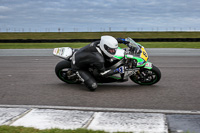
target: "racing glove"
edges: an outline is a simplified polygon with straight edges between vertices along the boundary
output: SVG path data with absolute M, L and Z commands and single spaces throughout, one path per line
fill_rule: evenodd
M 128 44 L 130 43 L 123 38 L 117 38 L 118 43 L 121 43 Z

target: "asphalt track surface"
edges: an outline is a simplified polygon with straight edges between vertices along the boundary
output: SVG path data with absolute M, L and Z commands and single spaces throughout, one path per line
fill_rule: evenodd
M 199 56 L 154 56 L 150 57 L 150 61 L 160 69 L 162 73 L 162 78 L 156 85 L 148 86 L 141 86 L 134 83 L 130 80 L 128 82 L 120 83 L 101 84 L 95 92 L 91 92 L 82 84 L 73 85 L 64 83 L 57 78 L 54 71 L 55 66 L 61 59 L 51 56 L 0 56 L 0 104 L 13 105 L 39 105 L 62 106 L 87 107 L 119 108 L 142 109 L 152 109 L 175 110 L 200 110 L 200 61 Z

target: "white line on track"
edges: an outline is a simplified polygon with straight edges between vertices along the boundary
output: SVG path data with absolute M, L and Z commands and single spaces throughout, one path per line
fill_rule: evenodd
M 51 109 L 68 110 L 73 110 L 88 111 L 105 112 L 129 112 L 146 113 L 155 113 L 172 114 L 190 114 L 199 115 L 200 113 L 200 111 L 196 110 L 198 111 L 192 110 L 194 111 L 186 110 L 164 110 L 148 109 L 138 109 L 122 108 L 108 108 L 92 107 L 80 107 L 64 106 L 54 106 L 38 105 L 0 105 L 0 108 L 30 108 L 47 109 Z

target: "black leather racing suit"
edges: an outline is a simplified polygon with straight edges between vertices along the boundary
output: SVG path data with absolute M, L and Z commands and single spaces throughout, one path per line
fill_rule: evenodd
M 101 52 L 100 48 L 96 45 L 98 45 L 100 41 L 95 41 L 97 42 L 94 42 L 84 47 L 83 47 L 80 49 L 75 53 L 73 59 L 72 57 L 73 65 L 73 69 L 76 70 L 86 70 L 90 67 L 94 67 L 100 71 L 100 72 L 104 72 L 105 70 L 104 63 L 105 61 L 103 55 L 99 52 Z
M 82 79 L 87 88 L 91 89 L 89 90 L 94 90 L 97 88 L 97 84 L 94 77 L 92 76 L 88 70 L 88 68 L 92 67 L 97 69 L 100 72 L 98 73 L 105 72 L 105 65 L 104 67 L 105 61 L 104 56 L 100 49 L 98 45 L 100 42 L 101 41 L 96 41 L 78 50 L 74 55 L 72 59 L 72 69 L 78 72 L 79 75 Z

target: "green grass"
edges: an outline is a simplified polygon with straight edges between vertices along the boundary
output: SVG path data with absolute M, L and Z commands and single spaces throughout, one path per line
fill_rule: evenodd
M 68 47 L 79 48 L 87 45 L 88 44 L 90 43 L 0 43 L 0 49 L 45 49 L 49 48 L 64 47 Z
M 5 126 L 0 126 L 0 133 L 108 133 L 104 131 L 96 131 L 84 129 L 69 130 L 57 129 L 51 129 L 41 130 L 33 128 L 27 127 L 17 126 L 19 127 L 13 126 L 7 126 L 3 125 Z M 186 132 L 183 133 L 192 133 L 188 131 Z M 127 133 L 125 132 L 116 132 L 119 133 Z M 171 133 L 170 130 L 169 133 Z
M 107 133 L 103 131 L 96 131 L 84 129 L 69 130 L 55 129 L 41 130 L 33 128 L 22 127 L 20 126 L 21 127 L 7 126 L 0 126 L 0 133 Z
M 85 46 L 90 43 L 0 43 L 0 49 L 44 49 L 60 47 L 65 47 L 80 48 Z M 200 42 L 138 42 L 141 44 L 146 48 L 200 48 Z M 122 48 L 127 47 L 123 44 L 118 45 Z
M 11 40 L 14 39 L 38 39 L 36 40 L 45 39 L 95 39 L 99 39 L 103 35 L 110 35 L 116 37 L 127 38 L 125 37 L 138 38 L 200 38 L 200 32 L 21 32 L 17 33 L 15 32 L 5 33 L 1 32 L 0 35 L 0 40 L 5 39 Z M 0 43 L 0 49 L 34 49 L 32 48 L 41 49 L 49 48 L 62 47 L 67 47 L 80 48 L 90 43 Z M 138 42 L 141 43 L 144 47 L 149 48 L 200 48 L 200 42 Z M 122 48 L 126 46 L 121 45 Z
M 146 48 L 200 48 L 200 42 L 142 42 L 139 44 L 141 44 Z
M 200 38 L 200 32 L 20 32 L 16 33 L 16 32 L 5 33 L 1 32 L 0 35 L 0 40 L 3 39 L 101 39 L 99 38 L 103 35 L 109 35 L 113 36 L 117 38 L 118 37 L 124 38 L 128 37 L 135 38 Z

